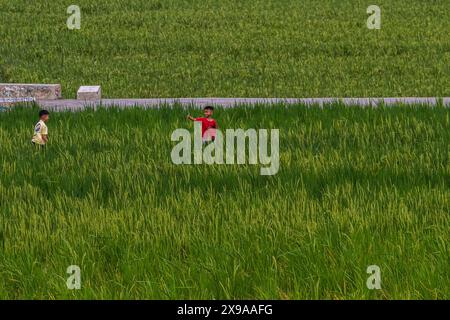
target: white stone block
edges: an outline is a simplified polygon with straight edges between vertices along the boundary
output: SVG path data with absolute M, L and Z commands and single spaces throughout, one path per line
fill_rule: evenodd
M 77 94 L 77 100 L 94 101 L 101 100 L 101 87 L 99 86 L 81 86 L 78 91 Z

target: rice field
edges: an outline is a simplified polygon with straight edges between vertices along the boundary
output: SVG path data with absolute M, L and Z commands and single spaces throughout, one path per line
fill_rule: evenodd
M 70 2 L 47 0 L 0 0 L 0 82 L 61 83 L 64 98 L 74 98 L 80 85 L 101 85 L 104 98 L 189 97 L 331 97 L 450 96 L 450 2 L 446 0 L 379 0 L 375 1 L 357 0 L 246 0 L 74 0 Z M 374 3 L 381 8 L 381 30 L 369 30 L 366 25 L 368 17 L 367 8 Z M 71 4 L 78 5 L 81 11 L 81 30 L 68 30 L 66 23 L 68 18 L 67 9 Z
M 280 128 L 280 170 L 276 176 L 261 176 L 257 165 L 174 165 L 169 157 L 173 146 L 170 136 L 175 128 L 193 128 L 185 117 L 187 113 L 198 114 L 198 109 L 185 110 L 179 107 L 143 110 L 138 108 L 52 113 L 49 124 L 50 143 L 45 150 L 36 150 L 29 144 L 38 113 L 36 108 L 20 108 L 0 113 L 0 299 L 23 299 L 385 299 L 450 299 L 449 237 L 450 223 L 450 109 L 441 107 L 348 108 L 335 104 L 322 108 L 281 105 L 217 109 L 214 116 L 222 128 Z M 66 268 L 71 265 L 81 267 L 81 290 L 68 290 Z M 369 290 L 366 285 L 369 265 L 378 265 L 381 271 L 381 290 Z

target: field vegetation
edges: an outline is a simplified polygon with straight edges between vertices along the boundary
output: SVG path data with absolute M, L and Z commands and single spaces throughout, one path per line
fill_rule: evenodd
M 297 97 L 333 97 L 450 96 L 450 2 L 446 0 L 423 1 L 419 0 L 374 1 L 358 0 L 246 0 L 84 0 L 64 1 L 42 0 L 0 0 L 0 82 L 62 83 L 64 97 L 73 99 L 79 86 L 97 84 L 102 86 L 104 97 Z M 374 3 L 381 8 L 381 30 L 369 30 L 366 25 L 368 7 Z M 81 30 L 69 30 L 66 25 L 68 6 L 75 4 L 81 8 Z
M 57 298 L 228 299 L 232 298 L 265 299 L 379 299 L 450 299 L 449 245 L 450 209 L 450 109 L 441 107 L 348 108 L 337 105 L 321 108 L 277 105 L 215 110 L 221 128 L 280 128 L 280 170 L 276 176 L 261 176 L 257 165 L 173 165 L 169 154 L 176 143 L 169 139 L 175 128 L 193 128 L 185 118 L 186 113 L 198 114 L 199 109 L 185 110 L 179 107 L 155 109 L 102 109 L 95 111 L 52 113 L 49 125 L 50 143 L 45 150 L 36 150 L 29 144 L 38 109 L 22 108 L 0 113 L 0 298 Z M 66 268 L 71 265 L 81 266 L 82 290 L 68 290 Z M 366 286 L 368 265 L 381 267 L 382 290 L 368 290 Z

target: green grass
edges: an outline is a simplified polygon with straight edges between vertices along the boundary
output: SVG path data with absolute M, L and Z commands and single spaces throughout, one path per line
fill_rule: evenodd
M 29 143 L 37 110 L 23 109 L 0 113 L 0 298 L 89 298 L 172 299 L 176 298 L 341 299 L 449 299 L 450 155 L 450 109 L 440 107 L 348 108 L 336 105 L 322 109 L 281 105 L 273 107 L 218 109 L 215 114 L 221 128 L 280 128 L 280 170 L 276 176 L 259 176 L 259 167 L 250 165 L 178 166 L 171 163 L 170 152 L 175 143 L 170 141 L 170 133 L 177 128 L 192 128 L 181 108 L 150 110 L 139 109 L 52 113 L 49 125 L 51 143 L 45 151 L 35 151 Z M 74 292 L 66 288 L 66 267 L 79 264 L 82 272 L 82 289 Z M 368 290 L 366 269 L 370 264 L 381 267 L 382 290 Z
M 366 8 L 375 1 L 357 0 L 250 0 L 246 1 L 228 0 L 87 0 L 67 1 L 37 0 L 32 2 L 24 0 L 0 0 L 0 82 L 39 82 L 62 83 L 64 98 L 74 98 L 79 85 L 101 84 L 105 97 L 294 97 L 419 96 L 450 96 L 450 51 L 449 20 L 450 2 L 446 0 L 379 0 L 375 2 L 382 10 L 382 30 L 368 30 Z M 71 31 L 66 27 L 67 7 L 72 4 L 80 5 L 82 13 L 81 30 Z

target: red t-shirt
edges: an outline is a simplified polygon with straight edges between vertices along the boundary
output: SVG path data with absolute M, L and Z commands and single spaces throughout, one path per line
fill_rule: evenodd
M 205 137 L 205 132 L 210 129 L 216 129 L 217 127 L 216 121 L 214 119 L 210 119 L 202 117 L 198 118 L 195 118 L 195 121 L 198 121 L 202 123 L 202 137 Z M 210 130 L 211 136 L 214 137 L 215 137 L 215 132 L 214 130 Z

